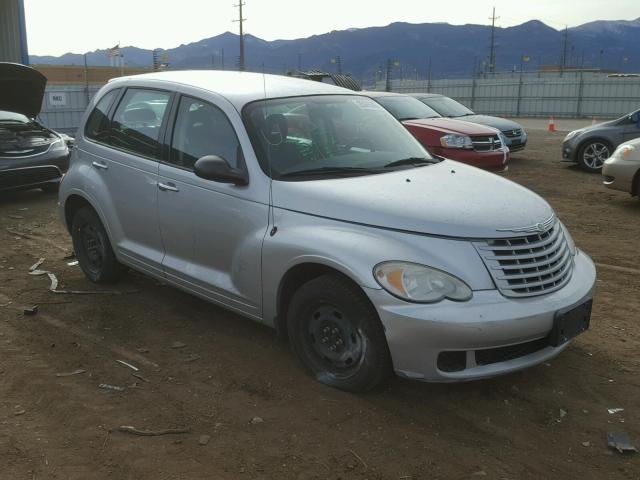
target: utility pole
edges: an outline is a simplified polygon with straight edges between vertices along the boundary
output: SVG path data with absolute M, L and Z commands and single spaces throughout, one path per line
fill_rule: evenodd
M 563 45 L 561 57 L 560 73 L 562 74 L 565 69 L 567 66 L 568 44 L 569 44 L 568 39 L 568 28 L 566 25 L 565 28 L 563 36 Z
M 392 91 L 391 90 L 391 80 L 392 64 L 392 60 L 388 58 L 387 62 L 386 73 L 386 83 L 385 90 L 388 92 Z
M 240 49 L 239 62 L 238 66 L 240 71 L 245 71 L 245 60 L 244 41 L 243 22 L 247 20 L 243 16 L 243 7 L 245 4 L 243 0 L 239 0 L 239 3 L 234 7 L 238 7 L 239 11 L 239 15 L 238 19 L 233 21 L 239 23 L 239 33 Z
M 496 60 L 495 43 L 495 21 L 501 17 L 496 17 L 495 12 L 495 7 L 493 7 L 493 13 L 490 19 L 492 22 L 491 28 L 490 43 L 489 68 L 489 73 L 495 73 Z

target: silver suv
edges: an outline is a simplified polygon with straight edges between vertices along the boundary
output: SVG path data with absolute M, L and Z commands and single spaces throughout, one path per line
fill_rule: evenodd
M 185 71 L 149 74 L 112 80 L 95 97 L 78 132 L 70 168 L 62 183 L 59 196 L 60 214 L 72 236 L 74 247 L 84 273 L 93 283 L 115 282 L 127 266 L 270 326 L 287 338 L 301 363 L 321 382 L 349 391 L 363 391 L 379 385 L 392 370 L 402 377 L 431 381 L 467 380 L 497 375 L 535 365 L 563 351 L 571 339 L 588 328 L 596 269 L 588 256 L 576 248 L 568 232 L 545 201 L 525 188 L 492 174 L 453 161 L 433 158 L 393 117 L 372 99 L 339 87 L 286 77 L 234 72 Z

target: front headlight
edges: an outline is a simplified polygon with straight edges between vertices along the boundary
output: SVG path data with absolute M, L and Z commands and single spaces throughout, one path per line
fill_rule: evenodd
M 472 149 L 473 145 L 470 137 L 464 135 L 450 134 L 444 136 L 440 138 L 440 142 L 443 147 L 448 148 L 459 148 Z
M 381 287 L 389 293 L 406 301 L 420 303 L 431 303 L 438 302 L 446 298 L 457 301 L 466 301 L 472 298 L 472 291 L 463 281 L 442 271 L 415 263 L 396 261 L 379 263 L 374 269 L 374 277 Z
M 564 139 L 564 141 L 567 141 L 574 137 L 578 134 L 581 133 L 582 130 L 575 130 L 570 132 L 569 132 Z
M 52 151 L 59 151 L 66 150 L 67 146 L 64 140 L 60 139 L 58 139 L 51 144 L 50 149 Z
M 498 136 L 501 142 L 503 147 L 507 147 L 508 145 L 508 141 L 506 137 L 502 132 L 498 132 Z
M 571 255 L 574 256 L 577 254 L 577 248 L 573 239 L 567 228 L 562 223 L 562 227 L 568 246 Z
M 618 147 L 616 152 L 620 157 L 627 158 L 631 156 L 636 149 L 637 148 L 633 145 L 629 144 L 624 144 Z

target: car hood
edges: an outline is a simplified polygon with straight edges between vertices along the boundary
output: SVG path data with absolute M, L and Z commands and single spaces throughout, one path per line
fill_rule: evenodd
M 615 127 L 619 127 L 618 123 L 621 119 L 612 120 L 588 126 L 577 130 L 578 133 L 582 134 L 594 131 L 597 131 L 606 128 Z
M 430 129 L 435 129 L 447 134 L 450 133 L 468 135 L 494 135 L 496 131 L 488 127 L 465 121 L 447 118 L 430 118 L 426 119 L 405 120 L 402 123 L 408 126 L 419 127 Z
M 553 215 L 553 211 L 547 202 L 531 191 L 499 176 L 450 160 L 445 160 L 437 164 L 382 174 L 346 178 L 293 182 L 273 181 L 273 202 L 275 207 L 331 219 L 370 226 L 417 233 L 462 238 L 498 238 L 516 235 L 502 230 L 531 226 L 549 219 Z
M 0 63 L 0 110 L 19 113 L 33 119 L 38 115 L 41 109 L 46 83 L 46 77 L 33 68 L 18 64 L 12 63 Z
M 462 117 L 455 117 L 459 120 L 465 120 L 463 121 L 484 125 L 504 131 L 509 130 L 522 129 L 523 127 L 521 125 L 514 121 L 498 117 L 483 115 L 475 114 L 477 115 L 469 115 Z

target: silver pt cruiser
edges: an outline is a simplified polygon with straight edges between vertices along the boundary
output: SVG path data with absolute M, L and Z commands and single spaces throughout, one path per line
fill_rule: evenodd
M 476 168 L 431 156 L 403 126 L 373 100 L 339 87 L 285 77 L 238 72 L 182 71 L 126 77 L 109 82 L 95 97 L 79 129 L 70 168 L 60 187 L 59 207 L 84 273 L 94 283 L 114 282 L 127 266 L 272 327 L 287 338 L 300 362 L 321 382 L 349 391 L 365 391 L 378 385 L 393 371 L 406 378 L 434 381 L 470 380 L 506 373 L 543 362 L 561 352 L 574 337 L 588 328 L 596 273 L 591 258 L 576 248 L 569 233 L 544 199 L 514 183 Z

